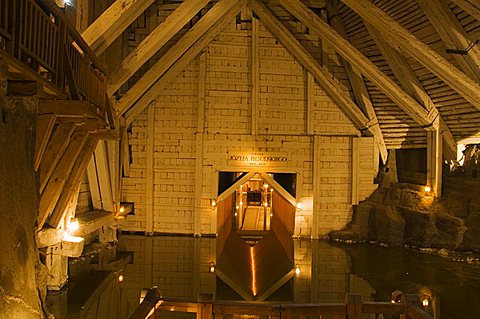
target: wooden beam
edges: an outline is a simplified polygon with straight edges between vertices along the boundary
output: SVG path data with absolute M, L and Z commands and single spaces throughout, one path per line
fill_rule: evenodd
M 223 0 L 216 5 L 230 3 L 229 8 L 225 14 L 199 39 L 180 57 L 177 62 L 173 64 L 163 76 L 152 86 L 145 93 L 125 115 L 126 119 L 126 123 L 128 126 L 132 122 L 136 115 L 140 114 L 152 100 L 154 100 L 158 93 L 176 77 L 224 28 L 230 23 L 231 23 L 235 16 L 242 8 L 246 6 L 247 0 Z M 167 62 L 162 57 L 151 70 L 164 67 Z M 194 27 L 201 23 L 199 21 Z M 208 12 L 210 13 L 215 7 Z
M 36 172 L 39 167 L 45 151 L 47 147 L 47 144 L 53 131 L 54 126 L 55 122 L 55 116 L 51 114 L 41 115 L 37 116 L 36 134 L 35 143 L 35 159 L 34 168 Z
M 89 163 L 87 167 L 87 176 L 89 185 L 91 200 L 92 198 L 92 205 L 95 210 L 103 210 L 102 202 L 101 198 L 97 171 L 96 167 L 95 154 L 92 154 Z
M 195 134 L 195 178 L 194 185 L 195 189 L 194 208 L 194 236 L 201 236 L 202 199 L 203 195 L 203 164 L 204 144 L 203 140 L 204 136 L 205 122 L 205 112 L 207 88 L 206 89 L 207 73 L 207 54 L 204 50 L 199 56 L 198 95 L 197 120 L 197 130 Z
M 148 107 L 147 114 L 146 149 L 146 176 L 145 199 L 145 209 L 146 217 L 145 228 L 146 226 L 145 233 L 149 235 L 153 234 L 154 228 L 154 204 L 155 200 L 154 187 L 154 173 L 155 164 L 154 160 L 155 122 L 155 102 L 152 102 Z
M 369 94 L 361 73 L 359 69 L 349 63 L 342 58 L 341 59 L 344 65 L 357 103 L 367 116 L 371 124 L 371 130 L 374 136 L 375 149 L 379 152 L 383 163 L 385 164 L 388 156 L 387 148 L 384 141 L 383 134 L 372 103 L 369 97 Z M 341 16 L 338 12 L 337 6 L 331 1 L 328 2 L 327 7 L 329 19 L 332 26 L 345 40 L 349 41 L 349 38 L 344 26 Z M 375 159 L 375 163 L 378 163 L 378 159 Z M 377 153 L 374 155 L 378 158 Z
M 259 43 L 260 27 L 260 23 L 256 17 L 252 16 L 252 29 L 251 44 L 252 48 L 251 61 L 251 69 L 250 69 L 252 81 L 252 85 L 251 116 L 251 131 L 252 135 L 258 135 L 259 113 L 259 89 L 260 91 L 259 82 L 260 65 L 259 60 Z
M 6 92 L 7 96 L 33 96 L 37 94 L 38 90 L 38 84 L 36 81 L 24 80 L 9 80 L 7 81 Z
M 108 96 L 112 96 L 137 70 L 161 48 L 189 21 L 210 1 L 208 0 L 186 0 L 181 3 L 179 7 L 167 17 L 165 21 L 156 28 L 126 57 L 115 71 L 111 75 L 108 82 L 107 89 Z
M 480 3 L 479 3 L 475 0 L 452 0 L 452 2 L 453 2 L 477 20 L 480 21 Z
M 86 42 L 91 48 L 95 54 L 99 55 L 105 51 L 125 30 L 136 19 L 155 1 L 153 0 L 117 0 L 102 13 L 82 34 L 82 36 Z
M 447 48 L 458 49 L 464 49 L 473 43 L 465 31 L 444 0 L 431 1 L 423 0 L 418 0 L 418 2 L 423 11 L 428 18 Z M 480 46 L 474 46 L 469 50 L 467 55 L 453 54 L 453 56 L 463 71 L 475 81 L 480 82 Z
M 254 12 L 258 15 L 260 19 L 267 27 L 280 41 L 287 50 L 312 74 L 315 79 L 331 98 L 335 101 L 337 105 L 349 118 L 356 127 L 360 130 L 364 130 L 368 132 L 367 124 L 368 120 L 365 116 L 349 97 L 345 90 L 341 86 L 339 82 L 334 80 L 332 75 L 329 70 L 319 64 L 289 31 L 278 20 L 275 16 L 261 1 L 253 0 L 250 4 Z
M 209 30 L 218 20 L 233 8 L 237 8 L 238 0 L 221 0 L 211 9 L 177 42 L 161 57 L 159 61 L 148 70 L 122 97 L 116 104 L 115 108 L 118 115 L 124 115 L 132 105 L 136 103 L 155 83 L 159 79 L 180 59 L 186 56 L 190 62 L 201 50 L 196 54 L 191 56 L 192 53 L 187 51 L 196 43 L 196 41 L 208 32 L 213 32 Z M 151 102 L 150 98 L 143 107 L 144 108 Z M 160 90 L 155 89 L 155 97 Z
M 401 49 L 417 60 L 433 73 L 474 106 L 480 110 L 480 85 L 471 79 L 424 43 L 419 40 L 411 33 L 384 12 L 369 0 L 341 0 L 349 7 L 363 18 L 365 22 L 369 23 L 385 35 L 384 37 L 388 40 L 390 44 Z
M 75 125 L 71 123 L 66 124 L 61 124 L 57 126 L 53 133 L 52 137 L 49 141 L 46 148 L 44 155 L 40 164 L 40 172 L 39 176 L 40 182 L 40 187 L 39 192 L 42 193 L 52 173 L 58 162 L 63 155 L 70 141 L 70 137 L 71 137 L 75 129 Z
M 95 161 L 97 173 L 98 183 L 99 186 L 103 210 L 111 212 L 114 212 L 114 204 L 111 180 L 109 167 L 110 163 L 108 156 L 106 145 L 106 142 L 102 140 L 97 145 L 95 152 Z
M 95 107 L 93 107 L 91 103 L 87 101 L 67 100 L 63 99 L 57 100 L 47 100 L 43 99 L 39 101 L 38 110 L 38 115 L 49 114 L 55 115 L 58 118 L 94 118 L 99 120 L 104 121 L 104 118 L 99 114 L 97 112 Z
M 363 55 L 351 44 L 340 35 L 332 28 L 298 0 L 279 0 L 280 4 L 308 27 L 317 33 L 322 39 L 326 41 L 347 61 L 352 65 L 356 67 L 388 96 L 394 102 L 416 121 L 424 126 L 432 125 L 434 121 L 434 117 L 428 117 L 429 113 L 411 97 L 405 92 L 391 79 L 379 69 L 376 65 Z
M 60 196 L 54 210 L 49 218 L 47 223 L 54 228 L 58 228 L 58 227 L 66 212 L 68 207 L 78 190 L 78 186 L 81 181 L 93 152 L 94 151 L 98 141 L 95 137 L 90 136 L 84 145 L 72 169 L 68 174 L 68 178 L 66 181 Z
M 435 105 L 423 88 L 414 71 L 408 63 L 405 57 L 389 45 L 388 45 L 383 37 L 383 35 L 366 22 L 366 27 L 380 51 L 391 68 L 395 76 L 403 89 L 423 105 L 428 112 L 433 114 L 437 114 L 438 120 L 438 125 L 435 130 L 441 130 L 445 138 L 444 140 L 448 146 L 450 157 L 456 153 L 457 145 L 452 134 Z M 428 126 L 427 130 L 431 128 Z M 456 159 L 454 157 L 450 159 Z
M 87 140 L 88 134 L 85 132 L 78 132 L 74 133 L 66 150 L 63 154 L 52 175 L 48 181 L 47 185 L 41 195 L 39 206 L 38 229 L 41 229 L 51 213 L 52 213 L 60 196 L 66 181 L 83 147 Z

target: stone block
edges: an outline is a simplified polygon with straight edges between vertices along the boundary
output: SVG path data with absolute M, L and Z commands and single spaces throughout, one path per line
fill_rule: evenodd
M 375 210 L 374 218 L 375 222 L 374 230 L 375 229 L 376 240 L 380 242 L 395 246 L 399 246 L 403 245 L 404 239 L 404 235 L 406 231 L 406 223 L 399 210 L 396 206 L 377 206 Z

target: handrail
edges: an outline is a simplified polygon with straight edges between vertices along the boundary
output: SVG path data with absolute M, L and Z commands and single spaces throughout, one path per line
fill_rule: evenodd
M 392 295 L 393 302 L 364 302 L 360 294 L 346 293 L 345 303 L 288 304 L 290 303 L 264 302 L 230 301 L 215 301 L 206 298 L 201 294 L 198 303 L 180 299 L 159 299 L 154 303 L 150 303 L 150 307 L 147 312 L 143 303 L 138 307 L 142 307 L 144 313 L 148 313 L 148 316 L 137 316 L 140 312 L 135 311 L 128 319 L 137 319 L 156 318 L 160 311 L 170 311 L 196 313 L 197 319 L 212 318 L 221 319 L 225 315 L 257 315 L 279 317 L 332 315 L 342 317 L 346 319 L 362 319 L 364 314 L 402 315 L 407 319 L 432 319 L 432 316 L 422 309 L 418 296 L 413 294 L 404 294 L 396 290 Z
M 69 23 L 63 11 L 50 0 L 0 0 L 0 55 L 6 56 L 17 65 L 42 78 L 44 82 L 50 83 L 55 89 L 71 99 L 88 101 L 95 107 L 98 114 L 107 121 L 110 106 L 106 93 L 106 72 L 104 67 L 77 31 Z

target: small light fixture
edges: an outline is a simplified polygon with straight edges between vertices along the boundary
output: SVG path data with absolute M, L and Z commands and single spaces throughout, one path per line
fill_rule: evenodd
M 428 299 L 426 298 L 422 300 L 422 304 L 424 307 L 428 307 L 429 303 Z
M 125 208 L 122 204 L 122 206 L 120 206 L 119 211 L 120 213 L 124 213 L 125 212 Z
M 264 207 L 268 207 L 268 202 L 266 202 L 268 201 L 264 202 Z
M 212 208 L 216 207 L 217 204 L 216 199 L 210 199 L 210 204 Z
M 121 273 L 118 277 L 118 282 L 123 282 L 124 281 L 124 277 Z
M 234 215 L 236 218 L 238 215 L 238 213 L 235 212 Z
M 392 299 L 391 302 L 393 305 L 395 302 L 395 300 Z
M 268 190 L 269 186 L 268 184 L 264 184 L 263 186 L 266 190 L 267 188 Z
M 243 204 L 243 202 L 241 200 L 239 204 L 241 207 Z
M 209 273 L 213 274 L 214 272 L 215 274 L 216 268 L 216 267 L 213 261 L 212 261 L 209 266 Z
M 303 206 L 301 202 L 297 202 L 296 205 L 297 210 L 301 210 Z
M 297 277 L 300 276 L 301 271 L 298 262 L 295 266 L 295 274 Z
M 273 213 L 270 213 L 270 217 L 273 217 Z
M 72 233 L 78 230 L 79 228 L 79 223 L 77 218 L 70 218 L 70 220 L 67 229 L 69 233 Z
M 426 185 L 424 188 L 424 191 L 427 193 L 431 192 L 431 188 L 430 185 Z

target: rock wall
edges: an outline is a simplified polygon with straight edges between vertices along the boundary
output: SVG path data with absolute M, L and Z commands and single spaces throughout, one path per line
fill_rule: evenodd
M 443 196 L 439 199 L 424 191 L 422 186 L 418 185 L 399 183 L 390 175 L 395 175 L 395 169 L 384 169 L 385 176 L 381 178 L 382 184 L 369 199 L 356 206 L 352 221 L 345 230 L 331 233 L 331 238 L 375 241 L 395 246 L 406 245 L 424 248 L 445 248 L 451 250 L 480 252 L 480 199 L 477 195 L 480 190 L 480 180 L 470 174 L 471 170 L 465 169 L 471 167 L 470 163 L 466 162 L 464 168 L 458 169 L 452 173 L 445 173 L 443 179 Z M 387 167 L 395 166 L 391 163 Z
M 36 265 L 38 257 L 34 236 L 35 232 L 35 224 L 38 208 L 38 189 L 33 165 L 37 102 L 35 98 L 27 97 L 17 97 L 13 98 L 4 96 L 5 88 L 5 83 L 1 83 L 0 100 L 0 221 L 0 318 L 44 318 L 36 282 Z

